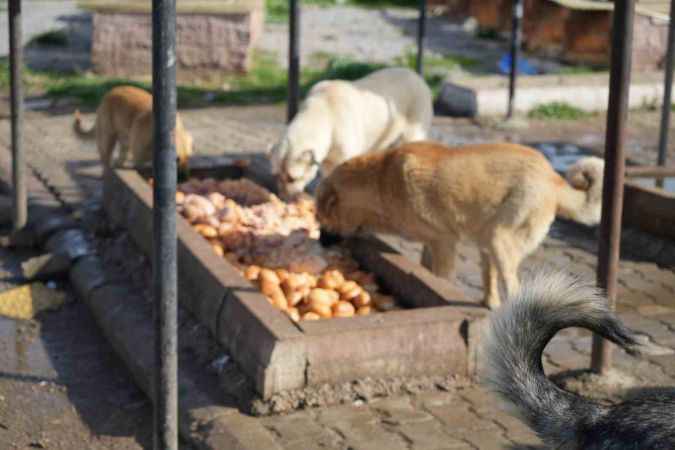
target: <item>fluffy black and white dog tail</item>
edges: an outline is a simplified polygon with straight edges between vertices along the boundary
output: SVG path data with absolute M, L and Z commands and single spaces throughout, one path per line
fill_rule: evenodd
M 521 291 L 499 310 L 494 312 L 486 341 L 487 374 L 485 383 L 514 409 L 514 414 L 535 431 L 544 442 L 553 448 L 574 448 L 584 430 L 591 427 L 608 412 L 604 406 L 560 389 L 545 377 L 541 360 L 544 348 L 559 330 L 570 327 L 579 327 L 589 329 L 633 353 L 637 344 L 631 331 L 626 328 L 608 308 L 606 300 L 595 287 L 561 273 L 541 272 L 522 285 Z

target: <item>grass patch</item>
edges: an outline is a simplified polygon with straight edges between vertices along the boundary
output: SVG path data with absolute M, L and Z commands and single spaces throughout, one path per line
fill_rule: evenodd
M 528 118 L 550 120 L 578 120 L 584 118 L 589 117 L 591 114 L 564 102 L 552 102 L 550 103 L 540 105 L 531 110 L 528 114 Z
M 289 0 L 265 0 L 266 16 L 267 22 L 276 23 L 284 23 L 288 21 L 289 9 Z M 299 7 L 310 5 L 316 5 L 324 7 L 333 6 L 339 4 L 337 0 L 303 0 Z
M 448 71 L 462 67 L 467 69 L 478 65 L 481 62 L 475 58 L 458 55 L 446 55 L 442 56 L 434 55 L 423 55 L 423 63 L 425 70 L 428 69 L 434 70 L 443 69 Z M 408 49 L 403 56 L 399 57 L 395 60 L 395 64 L 415 69 L 416 66 L 417 54 L 417 49 Z
M 360 7 L 369 8 L 404 7 L 417 7 L 419 1 L 415 0 L 303 0 L 300 6 L 313 5 L 323 7 L 328 7 L 342 5 L 356 6 Z M 288 0 L 265 0 L 266 12 L 266 21 L 272 23 L 284 23 L 288 21 L 289 8 L 289 4 Z
M 208 87 L 184 86 L 177 86 L 177 99 L 179 107 L 199 106 L 208 102 L 212 104 L 242 105 L 278 103 L 287 100 L 287 71 L 278 65 L 273 55 L 258 53 L 254 57 L 253 69 L 245 75 L 233 75 L 225 78 L 223 83 L 229 86 L 228 90 L 215 90 Z M 41 87 L 48 96 L 54 98 L 68 97 L 77 99 L 84 106 L 95 107 L 109 90 L 116 86 L 126 84 L 133 85 L 147 90 L 151 90 L 151 83 L 141 81 L 119 78 L 113 79 L 100 77 L 95 75 L 36 73 L 26 69 L 24 79 L 28 84 Z M 301 95 L 305 95 L 310 88 L 322 80 L 331 79 L 355 80 L 386 66 L 379 64 L 362 63 L 343 58 L 333 58 L 321 69 L 303 69 L 300 76 L 301 88 Z M 0 88 L 8 86 L 8 71 L 0 66 Z
M 585 66 L 584 64 L 579 66 L 564 66 L 559 69 L 558 74 L 565 75 L 584 75 L 598 73 L 603 72 L 605 69 L 597 67 Z
M 278 64 L 274 55 L 256 51 L 251 70 L 245 75 L 231 75 L 218 80 L 218 86 L 227 85 L 227 89 L 215 88 L 215 85 L 195 86 L 178 85 L 177 90 L 178 106 L 182 108 L 209 104 L 236 105 L 267 104 L 283 102 L 287 97 L 287 72 Z M 74 98 L 84 107 L 96 107 L 107 92 L 114 87 L 120 85 L 132 85 L 151 91 L 151 82 L 120 78 L 107 78 L 91 74 L 34 71 L 26 68 L 23 72 L 24 84 L 29 91 L 42 93 L 51 98 Z M 328 79 L 340 79 L 352 81 L 363 77 L 377 70 L 388 67 L 384 64 L 359 62 L 349 58 L 326 55 L 320 55 L 326 61 L 318 68 L 303 67 L 300 74 L 301 93 L 303 97 L 316 83 Z M 431 56 L 424 59 L 427 68 L 436 67 L 448 69 L 461 65 L 474 64 L 472 60 L 453 57 L 441 58 Z M 435 95 L 441 87 L 446 71 L 437 71 L 427 70 L 426 80 Z M 0 60 L 0 89 L 7 89 L 9 85 L 9 70 L 7 58 Z M 415 62 L 414 53 L 408 53 L 400 58 L 396 63 L 414 69 Z

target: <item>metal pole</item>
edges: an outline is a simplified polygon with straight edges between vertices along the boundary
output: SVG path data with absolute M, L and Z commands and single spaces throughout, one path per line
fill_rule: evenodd
M 417 42 L 417 51 L 416 70 L 419 75 L 423 77 L 423 58 L 424 48 L 426 33 L 426 0 L 419 0 L 419 10 Z
M 27 221 L 27 194 L 25 178 L 25 168 L 24 153 L 22 148 L 23 102 L 21 71 L 23 64 L 22 31 L 21 20 L 21 0 L 9 0 L 8 16 L 9 22 L 10 59 L 11 118 L 12 166 L 13 190 L 13 227 L 15 231 L 23 228 Z
M 153 129 L 153 174 L 154 178 L 153 197 L 153 280 L 155 336 L 154 409 L 154 450 L 178 450 L 177 411 L 177 319 L 176 209 L 175 198 L 177 178 L 176 152 L 174 139 L 176 118 L 176 0 L 153 0 Z
M 609 103 L 607 119 L 603 197 L 597 276 L 598 285 L 606 290 L 610 307 L 614 308 L 616 297 L 621 231 L 624 185 L 625 161 L 624 154 L 625 128 L 628 106 L 628 98 L 630 82 L 634 10 L 634 0 L 616 0 L 614 4 L 613 21 Z M 604 373 L 611 367 L 612 357 L 611 348 L 608 343 L 597 335 L 593 335 L 591 367 L 595 372 Z
M 287 112 L 287 121 L 290 122 L 294 117 L 298 110 L 299 98 L 299 44 L 300 22 L 300 16 L 298 0 L 289 0 L 289 49 L 288 72 L 288 89 Z
M 664 94 L 662 106 L 660 129 L 658 153 L 658 165 L 661 166 L 665 165 L 668 145 L 668 135 L 670 120 L 671 101 L 673 74 L 674 69 L 673 62 L 675 51 L 675 0 L 671 0 L 668 38 L 666 60 L 664 66 L 665 75 L 664 88 Z M 656 181 L 658 187 L 663 187 L 663 179 L 659 178 Z
M 509 95 L 507 115 L 507 119 L 511 118 L 513 114 L 513 106 L 515 99 L 515 94 L 518 62 L 522 38 L 522 27 L 523 7 L 522 0 L 513 0 L 512 11 L 512 22 L 511 45 L 510 53 L 511 57 L 511 65 L 509 85 Z

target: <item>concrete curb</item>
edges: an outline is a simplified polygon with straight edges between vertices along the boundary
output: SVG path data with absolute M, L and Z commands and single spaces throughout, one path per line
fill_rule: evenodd
M 586 112 L 602 112 L 607 110 L 609 95 L 609 74 L 592 74 L 588 75 L 551 75 L 519 76 L 514 107 L 516 113 L 525 114 L 540 105 L 556 102 L 563 102 Z M 508 103 L 508 76 L 483 76 L 469 78 L 449 78 L 445 82 L 451 92 L 459 91 L 470 91 L 473 97 L 470 102 L 465 99 L 463 103 L 472 103 L 477 116 L 505 115 Z M 635 74 L 631 83 L 629 98 L 629 108 L 634 109 L 649 106 L 658 106 L 662 103 L 663 91 L 663 75 L 659 73 Z M 452 98 L 444 98 L 446 102 L 453 103 Z
M 139 296 L 132 293 L 123 285 L 106 282 L 103 265 L 97 255 L 89 255 L 79 258 L 71 268 L 70 279 L 78 295 L 89 307 L 103 333 L 130 371 L 138 385 L 151 398 L 154 357 L 154 343 L 153 317 L 151 305 Z M 182 437 L 197 448 L 206 450 L 227 449 L 243 450 L 254 448 L 276 449 L 280 448 L 268 434 L 261 429 L 255 419 L 242 415 L 235 409 L 218 406 L 214 400 L 199 387 L 192 367 L 180 367 L 178 380 L 179 402 L 179 429 Z
M 88 306 L 103 334 L 129 371 L 139 387 L 152 399 L 152 388 L 154 357 L 154 345 L 153 314 L 151 306 L 144 298 L 134 294 L 124 285 L 106 280 L 104 264 L 91 245 L 84 245 L 82 251 L 73 251 L 71 241 L 89 242 L 85 234 L 67 214 L 58 202 L 40 195 L 40 200 L 29 196 L 29 221 L 27 232 L 33 236 L 29 243 L 33 246 L 44 249 L 49 246 L 53 254 L 69 256 L 70 261 L 69 278 L 78 298 Z M 259 449 L 282 450 L 271 435 L 253 418 L 240 414 L 237 409 L 221 406 L 199 386 L 196 367 L 180 367 L 178 376 L 179 430 L 181 437 L 194 448 L 204 450 L 231 449 L 236 450 Z M 0 181 L 7 183 L 7 176 L 6 154 L 0 157 Z M 28 183 L 29 189 L 37 186 L 40 182 L 30 173 Z

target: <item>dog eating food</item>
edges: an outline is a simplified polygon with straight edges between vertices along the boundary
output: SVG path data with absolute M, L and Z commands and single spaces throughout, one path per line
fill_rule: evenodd
M 256 285 L 271 304 L 287 314 L 292 321 L 316 320 L 334 317 L 350 317 L 398 309 L 394 298 L 381 292 L 373 274 L 360 270 L 357 262 L 341 247 L 322 247 L 318 239 L 320 233 L 313 200 L 303 196 L 289 203 L 281 201 L 277 196 L 248 179 L 218 181 L 214 179 L 193 179 L 179 185 L 176 194 L 177 209 L 199 234 L 209 241 L 215 253 L 225 258 L 237 268 L 243 276 Z

